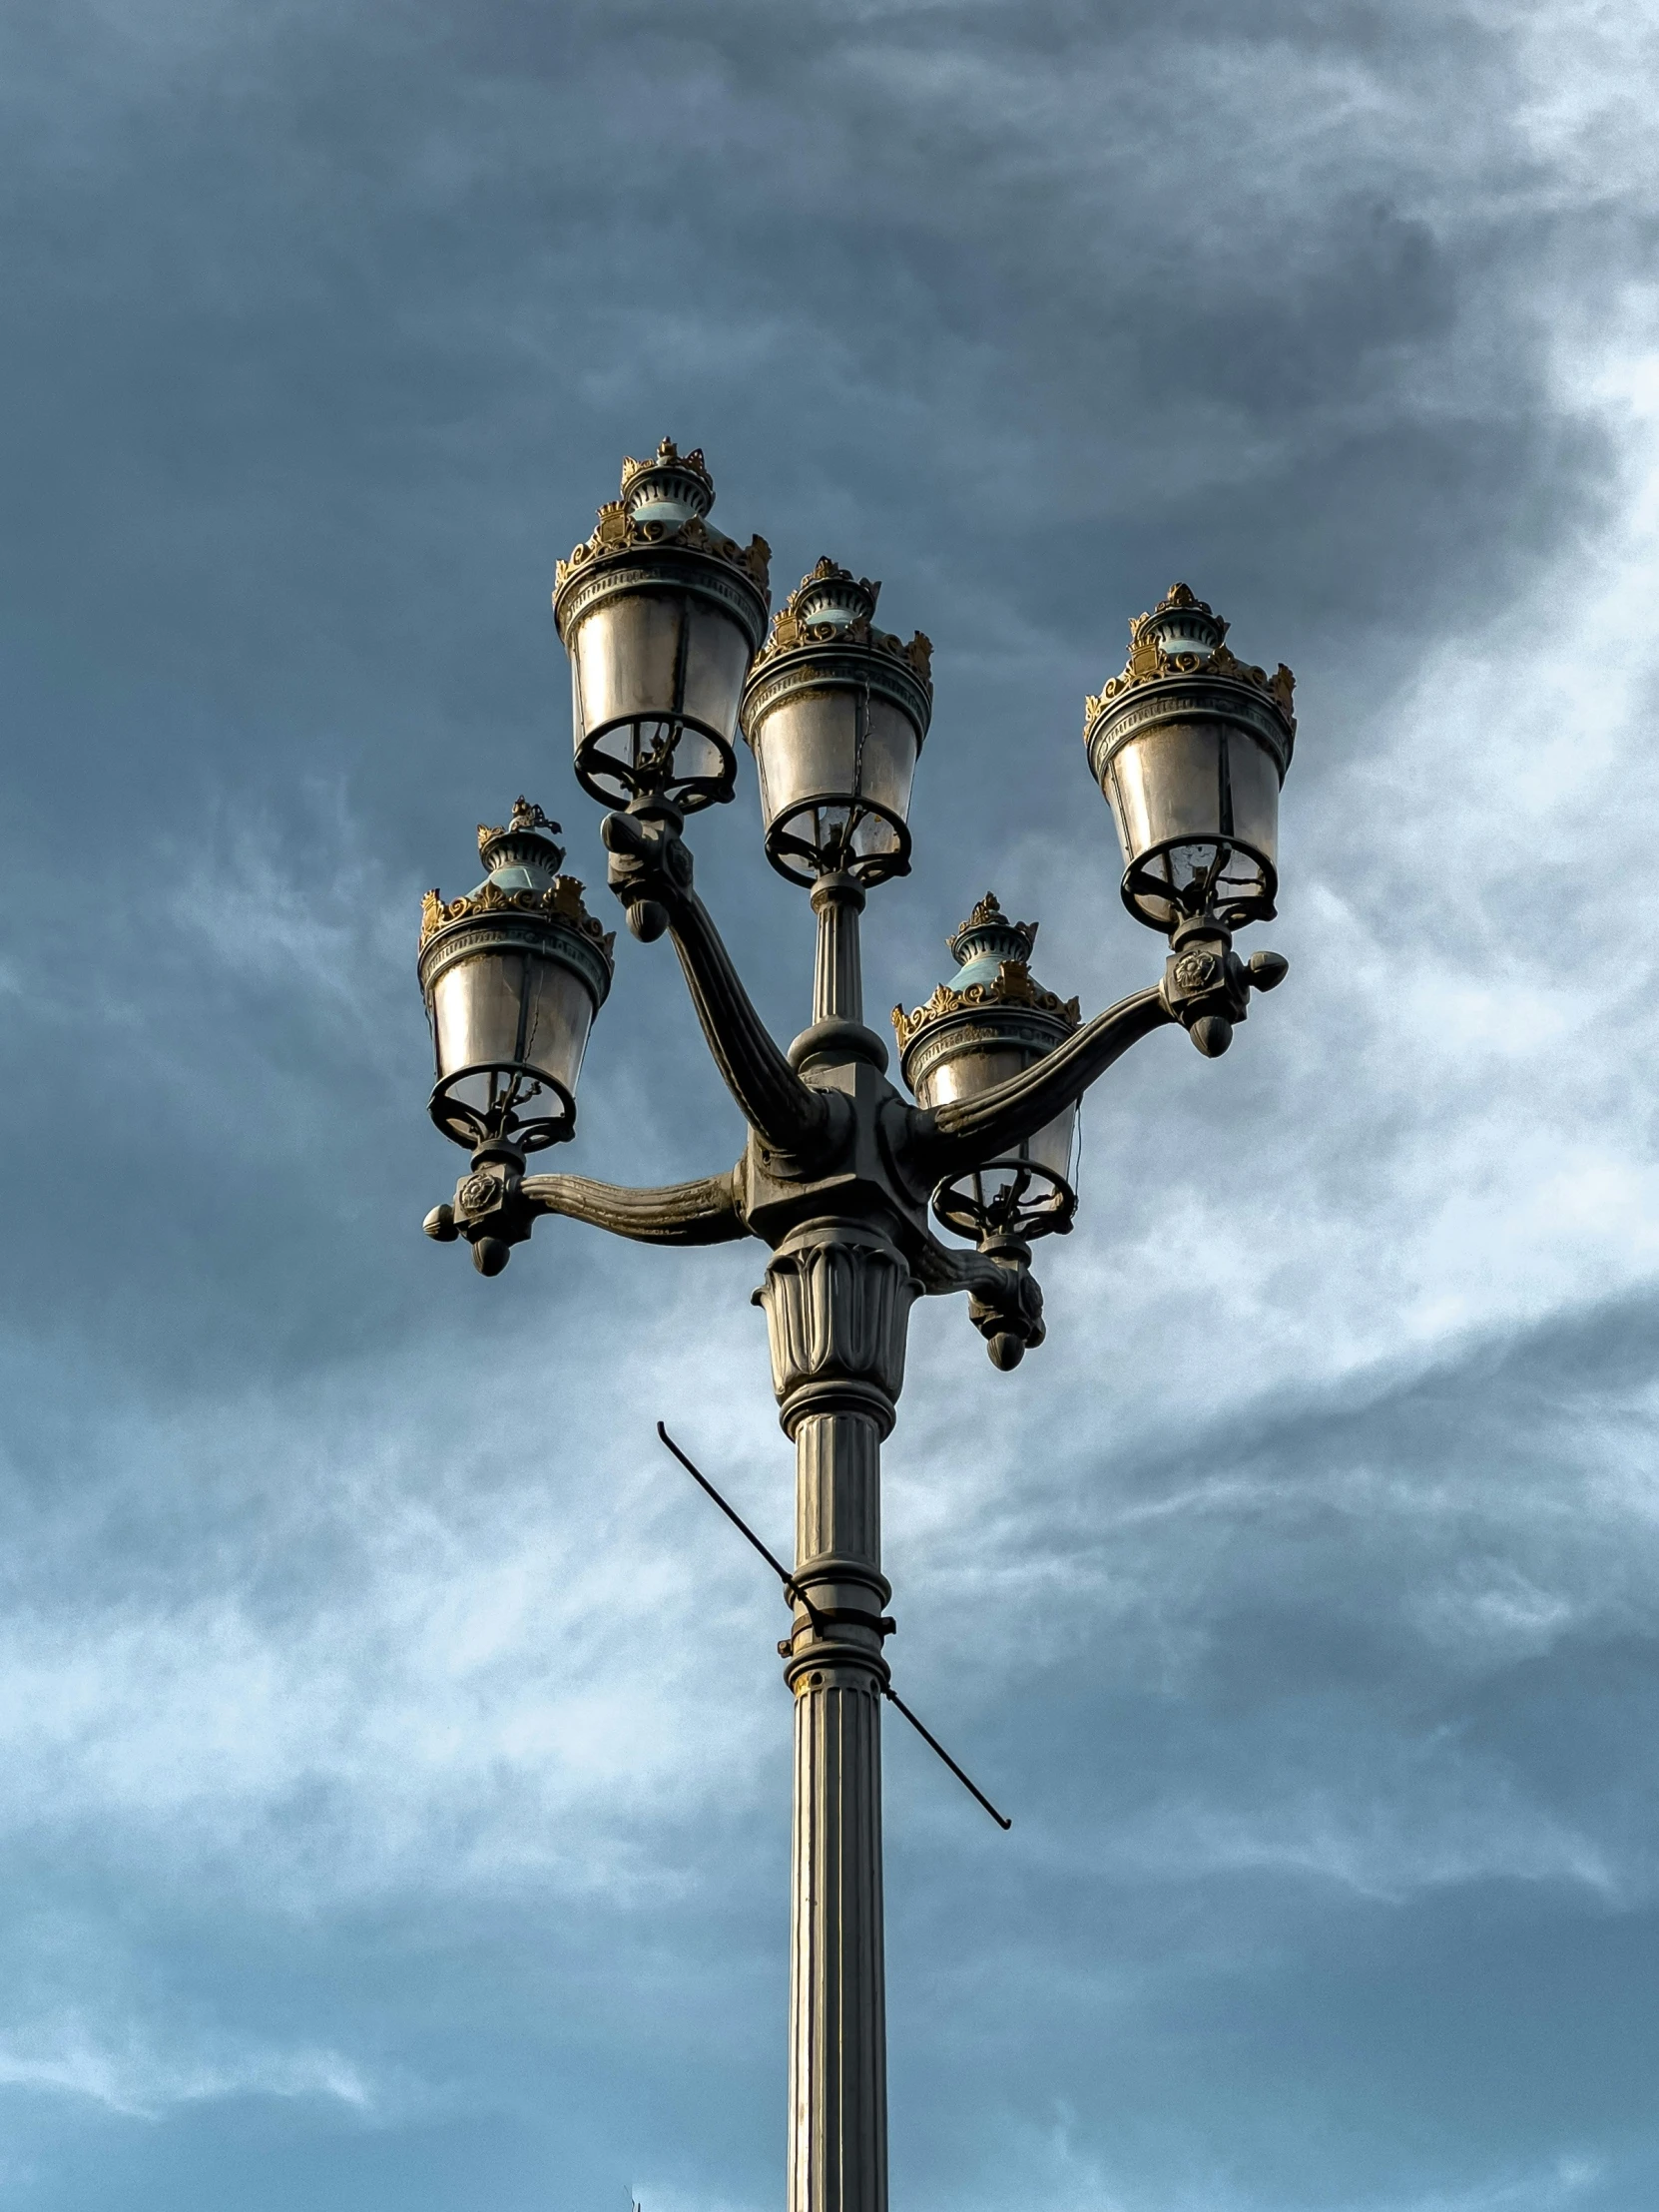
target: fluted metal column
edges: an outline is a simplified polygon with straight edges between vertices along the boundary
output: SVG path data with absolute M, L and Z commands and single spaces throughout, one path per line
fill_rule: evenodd
M 880 1571 L 879 1455 L 900 1386 L 908 1310 L 919 1288 L 898 1252 L 866 1224 L 824 1221 L 801 1230 L 775 1255 L 764 1291 L 782 1418 L 798 1447 L 797 1610 L 786 1675 L 796 1699 L 792 1936 L 790 2212 L 887 2212 L 887 2172 L 879 1701 L 888 1674 L 881 1649 L 889 1587 Z
M 887 2150 L 881 1812 L 879 1636 L 840 1620 L 829 1638 L 809 1638 L 790 1670 L 796 1699 L 792 1937 L 790 2212 L 887 2212 Z M 798 1568 L 819 1612 L 854 1607 L 878 1617 L 887 1591 L 879 1572 L 879 1431 L 866 1413 L 809 1414 L 798 1430 Z
M 814 999 L 814 1022 L 834 1019 L 862 1023 L 862 1004 L 859 917 L 866 901 L 863 888 L 849 872 L 839 872 L 821 877 L 812 891 L 812 904 L 818 920 Z

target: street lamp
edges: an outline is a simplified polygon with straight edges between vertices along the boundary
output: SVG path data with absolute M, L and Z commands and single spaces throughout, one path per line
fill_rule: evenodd
M 611 977 L 610 944 L 585 910 L 543 815 L 521 802 L 506 830 L 481 833 L 489 881 L 450 907 L 429 893 L 419 963 L 438 1054 L 432 1117 L 473 1155 L 452 1202 L 426 1217 L 429 1235 L 468 1241 L 483 1273 L 496 1274 L 542 1214 L 565 1215 L 641 1242 L 686 1247 L 757 1237 L 771 1252 L 762 1289 L 781 1422 L 797 1449 L 797 1552 L 784 1673 L 795 1699 L 790 2212 L 885 2212 L 887 2200 L 879 1719 L 891 1590 L 879 1567 L 879 1450 L 894 1421 L 915 1298 L 960 1291 L 996 1365 L 1009 1369 L 1045 1335 L 1031 1241 L 1069 1228 L 1075 1213 L 1074 1132 L 1079 1099 L 1120 1055 L 1154 1030 L 1178 1024 L 1209 1057 L 1226 1050 L 1252 996 L 1287 973 L 1278 954 L 1234 952 L 1234 930 L 1272 914 L 1277 884 L 1277 799 L 1294 743 L 1291 679 L 1235 660 L 1220 619 L 1183 584 L 1132 625 L 1129 665 L 1087 704 L 1087 755 L 1119 828 L 1128 908 L 1171 940 L 1162 978 L 1086 1022 L 1029 972 L 1036 931 L 984 898 L 950 941 L 957 972 L 896 1026 L 909 1103 L 886 1078 L 887 1046 L 863 1021 L 858 928 L 868 889 L 909 869 L 909 789 L 931 713 L 930 646 L 874 627 L 877 586 L 824 559 L 764 631 L 767 547 L 718 538 L 704 521 L 715 491 L 703 458 L 664 441 L 653 462 L 625 464 L 622 495 L 557 573 L 554 614 L 573 665 L 577 781 L 615 808 L 601 826 L 610 882 L 637 937 L 671 935 L 711 1052 L 749 1127 L 744 1156 L 729 1173 L 643 1191 L 526 1170 L 528 1153 L 574 1134 L 576 1070 Z M 784 1051 L 761 1022 L 695 884 L 685 814 L 733 797 L 739 728 L 757 758 L 766 853 L 779 872 L 810 890 L 819 925 L 812 1022 Z
M 948 941 L 959 971 L 910 1014 L 893 1007 L 902 1076 L 922 1108 L 968 1099 L 993 1088 L 1050 1052 L 1080 1025 L 1079 1003 L 1046 991 L 1029 970 L 1038 924 L 1010 921 L 989 893 Z M 938 1185 L 931 1208 L 940 1225 L 974 1240 L 981 1252 L 1029 1267 L 1031 1238 L 1071 1231 L 1076 1209 L 1073 1162 L 1079 1103 L 1073 1098 L 1048 1124 Z M 999 1367 L 1012 1368 L 1024 1355 L 1026 1339 L 1003 1331 L 990 1338 L 991 1358 Z
M 585 910 L 580 882 L 559 873 L 564 855 L 554 836 L 559 827 L 521 796 L 505 827 L 479 826 L 477 846 L 488 873 L 477 889 L 446 904 L 436 888 L 425 894 L 418 966 L 434 1047 L 437 1075 L 428 1110 L 442 1133 L 474 1151 L 471 1187 L 491 1163 L 522 1169 L 523 1156 L 574 1136 L 577 1079 L 593 1017 L 607 996 L 612 978 L 614 938 Z M 473 1240 L 473 1258 L 482 1273 L 497 1274 L 509 1255 L 505 1243 L 483 1236 Z M 454 1240 L 452 1211 L 440 1208 L 428 1220 L 429 1233 Z
M 757 537 L 746 550 L 705 523 L 716 493 L 700 450 L 683 455 L 665 438 L 652 460 L 625 460 L 619 500 L 602 507 L 594 535 L 559 566 L 553 614 L 571 663 L 576 775 L 585 791 L 611 805 L 660 792 L 684 814 L 733 797 L 737 716 L 744 677 L 767 629 L 769 547 Z

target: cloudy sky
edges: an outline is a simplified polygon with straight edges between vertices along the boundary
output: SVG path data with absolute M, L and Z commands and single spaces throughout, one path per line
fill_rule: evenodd
M 427 1044 L 412 973 L 420 891 L 474 880 L 473 829 L 526 791 L 565 821 L 575 872 L 600 876 L 597 811 L 574 790 L 550 576 L 632 453 L 669 434 L 708 451 L 727 529 L 769 537 L 783 590 L 823 551 L 884 580 L 883 617 L 936 640 L 936 717 L 916 785 L 916 871 L 871 900 L 870 1005 L 926 995 L 950 928 L 986 888 L 1042 922 L 1041 977 L 1093 1009 L 1156 976 L 1162 945 L 1120 910 L 1115 839 L 1080 750 L 1081 698 L 1121 665 L 1126 621 L 1181 575 L 1229 616 L 1246 657 L 1297 669 L 1302 731 L 1285 807 L 1282 920 L 1256 935 L 1294 963 L 1221 1064 L 1154 1037 L 1090 1101 L 1079 1233 L 1042 1253 L 1050 1342 L 1003 1378 L 953 1302 L 920 1310 L 886 1494 L 900 1684 L 1016 1820 L 1003 1838 L 902 1730 L 887 1742 L 893 2201 L 922 2212 L 1647 2212 L 1659 2198 L 1659 1173 L 1653 611 L 1659 587 L 1659 17 L 1641 0 L 12 0 L 0 15 L 0 578 L 6 1221 L 0 1324 L 0 2206 L 32 2212 L 760 2212 L 783 2201 L 789 1749 L 777 1593 L 651 1439 L 665 1415 L 776 1543 L 792 1520 L 749 1248 L 662 1257 L 551 1223 L 494 1283 L 417 1232 L 462 1159 L 424 1121 Z M 568 1166 L 641 1182 L 724 1168 L 741 1142 L 666 949 L 622 939 Z M 760 857 L 754 783 L 693 833 L 702 882 L 779 1034 L 807 1019 L 811 917 Z

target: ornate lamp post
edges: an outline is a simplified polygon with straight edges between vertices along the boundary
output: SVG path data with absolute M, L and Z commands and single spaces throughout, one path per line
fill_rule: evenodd
M 858 930 L 867 890 L 909 867 L 908 796 L 931 708 L 928 640 L 901 641 L 873 624 L 878 587 L 823 560 L 765 631 L 767 546 L 738 547 L 706 524 L 715 488 L 701 457 L 664 443 L 649 463 L 625 463 L 621 496 L 558 572 L 554 613 L 574 669 L 577 780 L 613 806 L 602 826 L 612 887 L 640 939 L 671 935 L 713 1057 L 750 1127 L 744 1156 L 728 1174 L 645 1191 L 525 1170 L 529 1152 L 574 1136 L 576 1079 L 589 1027 L 611 983 L 611 941 L 587 913 L 541 811 L 520 801 L 506 829 L 479 831 L 487 881 L 452 904 L 427 894 L 419 968 L 438 1060 L 432 1119 L 472 1156 L 452 1202 L 427 1216 L 429 1235 L 468 1241 L 481 1272 L 495 1275 L 542 1214 L 561 1214 L 645 1243 L 692 1246 L 757 1236 L 771 1253 L 763 1288 L 775 1389 L 798 1464 L 793 1628 L 781 1651 L 795 1704 L 790 2212 L 884 2212 L 887 2205 L 879 1714 L 890 1589 L 879 1564 L 879 1455 L 901 1388 L 908 1313 L 917 1296 L 961 1292 L 997 1366 L 1011 1369 L 1045 1334 L 1030 1242 L 1073 1223 L 1072 1134 L 1081 1095 L 1134 1042 L 1174 1024 L 1214 1057 L 1288 963 L 1268 951 L 1242 961 L 1233 931 L 1275 911 L 1278 794 L 1293 751 L 1292 676 L 1242 664 L 1224 646 L 1226 625 L 1182 584 L 1132 625 L 1129 665 L 1086 705 L 1087 757 L 1119 827 L 1128 909 L 1171 941 L 1162 979 L 1086 1022 L 1029 974 L 1036 925 L 1012 922 L 986 897 L 950 942 L 958 973 L 912 1014 L 893 1012 L 911 1104 L 887 1081 L 887 1047 L 863 1021 Z M 810 893 L 819 925 L 812 1022 L 784 1051 L 761 1023 L 694 883 L 685 814 L 733 796 L 739 728 L 756 755 L 768 858 Z M 928 1213 L 972 1244 L 947 1246 L 930 1229 Z

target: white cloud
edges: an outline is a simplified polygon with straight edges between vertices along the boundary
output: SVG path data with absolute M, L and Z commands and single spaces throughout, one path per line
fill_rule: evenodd
M 364 2113 L 371 2108 L 372 2094 L 357 2066 L 336 2051 L 315 2049 L 217 2049 L 212 2040 L 183 2054 L 169 2054 L 150 2045 L 136 2029 L 120 2042 L 109 2040 L 107 2023 L 71 2018 L 33 2024 L 25 2034 L 13 2029 L 0 2038 L 0 2086 L 89 2099 L 129 2118 L 155 2119 L 177 2105 L 233 2096 L 331 2099 Z

